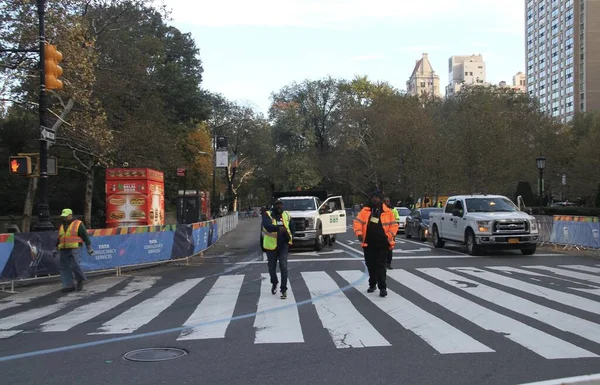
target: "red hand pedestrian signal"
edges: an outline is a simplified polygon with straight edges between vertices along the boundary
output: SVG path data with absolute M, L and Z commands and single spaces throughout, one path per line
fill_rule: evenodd
M 28 176 L 32 174 L 32 164 L 30 156 L 14 156 L 9 158 L 9 167 L 11 175 Z

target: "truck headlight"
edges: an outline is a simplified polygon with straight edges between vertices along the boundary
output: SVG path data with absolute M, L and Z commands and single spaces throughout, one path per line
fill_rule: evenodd
M 314 218 L 309 218 L 305 220 L 305 224 L 307 229 L 313 229 L 315 223 Z
M 538 225 L 536 220 L 535 219 L 531 219 L 530 222 L 530 226 L 531 232 L 533 232 L 537 233 L 539 231 L 538 229 Z
M 477 221 L 478 231 L 481 232 L 490 232 L 490 225 L 492 221 Z

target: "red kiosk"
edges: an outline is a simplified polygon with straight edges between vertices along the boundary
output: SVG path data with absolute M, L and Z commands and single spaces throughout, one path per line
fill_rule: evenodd
M 110 228 L 117 227 L 164 225 L 164 176 L 163 172 L 145 168 L 115 168 L 106 170 L 106 226 Z

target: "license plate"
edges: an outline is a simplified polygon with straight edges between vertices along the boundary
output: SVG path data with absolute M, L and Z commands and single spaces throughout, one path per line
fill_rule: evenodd
M 508 241 L 509 244 L 517 244 L 519 243 L 519 239 L 517 238 L 509 238 Z

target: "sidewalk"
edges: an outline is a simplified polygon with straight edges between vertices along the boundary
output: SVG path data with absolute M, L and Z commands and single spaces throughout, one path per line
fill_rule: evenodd
M 596 249 L 588 249 L 590 250 L 580 248 L 579 250 L 574 247 L 576 246 L 568 246 L 567 249 L 563 250 L 566 247 L 563 245 L 545 245 L 537 247 L 537 253 L 555 253 L 573 256 L 582 256 L 595 258 L 600 260 L 600 250 Z M 572 247 L 569 251 L 568 247 Z

